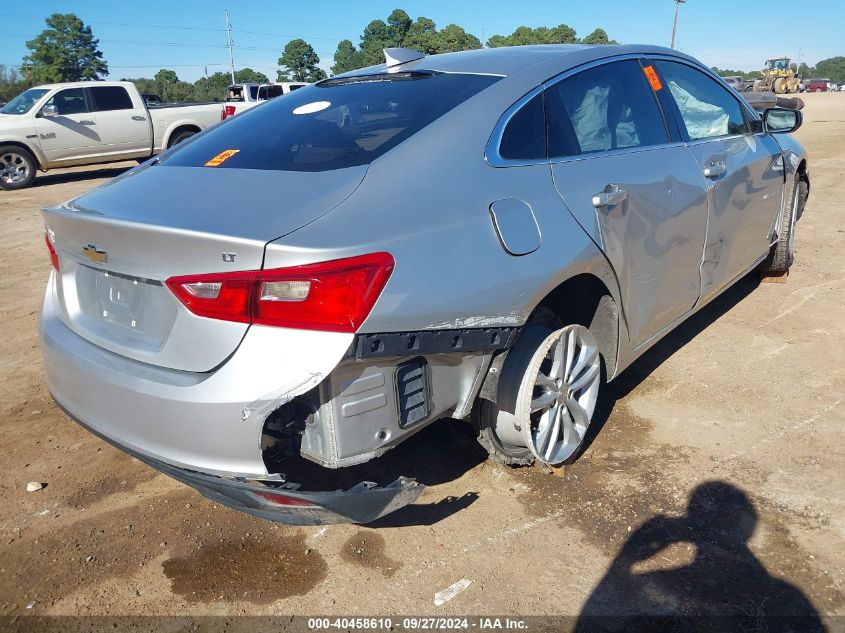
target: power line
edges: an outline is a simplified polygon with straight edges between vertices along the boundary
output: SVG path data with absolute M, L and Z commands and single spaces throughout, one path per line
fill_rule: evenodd
M 134 24 L 117 22 L 101 21 L 86 21 L 86 24 L 95 25 L 104 25 L 128 27 L 151 28 L 179 30 L 196 31 L 227 32 L 226 28 L 200 27 L 189 27 L 162 25 L 144 24 Z M 238 30 L 233 28 L 233 32 L 242 34 L 295 39 L 297 38 L 317 40 L 339 41 L 350 38 L 344 38 L 324 36 L 262 32 Z M 4 14 L 5 18 L 14 18 L 32 20 L 43 22 L 44 18 L 40 17 Z

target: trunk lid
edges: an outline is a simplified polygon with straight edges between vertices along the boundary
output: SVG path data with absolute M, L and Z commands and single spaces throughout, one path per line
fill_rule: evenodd
M 159 165 L 138 169 L 60 207 L 44 209 L 45 226 L 58 254 L 60 266 L 54 298 L 60 318 L 80 336 L 117 354 L 159 366 L 200 373 L 213 369 L 235 351 L 249 325 L 200 317 L 189 312 L 163 283 L 171 276 L 261 269 L 265 244 L 300 228 L 336 207 L 358 187 L 366 172 L 366 166 L 316 173 L 174 167 Z

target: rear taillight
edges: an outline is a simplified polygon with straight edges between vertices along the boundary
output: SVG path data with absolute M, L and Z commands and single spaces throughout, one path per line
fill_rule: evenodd
M 342 332 L 355 332 L 368 316 L 391 274 L 394 267 L 393 257 L 388 253 L 381 252 L 349 258 L 289 268 L 172 277 L 165 282 L 179 300 L 193 313 L 204 317 L 230 321 L 302 329 Z
M 221 113 L 221 121 L 231 116 L 234 116 L 236 112 L 235 106 L 229 105 L 225 105 Z
M 49 232 L 45 232 L 45 242 L 49 252 L 52 265 L 56 272 L 59 272 L 59 261 L 57 253 L 53 244 L 50 238 Z
M 307 500 L 271 492 L 260 491 L 253 493 L 264 502 L 268 502 L 273 505 L 291 507 L 319 507 Z

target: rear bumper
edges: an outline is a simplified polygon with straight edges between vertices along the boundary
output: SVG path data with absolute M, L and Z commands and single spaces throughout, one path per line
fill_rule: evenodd
M 69 416 L 91 432 L 152 467 L 192 487 L 216 502 L 269 520 L 302 525 L 347 522 L 369 522 L 416 500 L 424 487 L 404 477 L 384 487 L 364 482 L 345 490 L 302 491 L 299 484 L 268 474 L 261 452 L 261 435 L 266 414 L 318 384 L 333 370 L 351 344 L 353 335 L 285 330 L 280 328 L 252 327 L 237 351 L 217 371 L 201 374 L 164 369 L 127 359 L 90 343 L 68 328 L 59 318 L 54 307 L 54 279 L 50 277 L 39 329 L 47 382 L 51 395 Z
M 295 525 L 315 525 L 345 523 L 368 523 L 416 501 L 425 487 L 412 479 L 400 478 L 388 486 L 380 487 L 365 481 L 345 491 L 302 491 L 296 483 L 269 480 L 265 481 L 223 477 L 179 467 L 134 451 L 89 427 L 66 410 L 76 422 L 94 434 L 153 468 L 193 488 L 211 500 L 231 508 L 271 521 Z
M 263 421 L 269 412 L 315 386 L 335 368 L 352 342 L 352 334 L 311 332 L 252 326 L 237 349 L 225 363 L 210 373 L 195 373 L 167 369 L 128 359 L 91 343 L 72 331 L 59 317 L 55 304 L 55 282 L 50 277 L 39 328 L 47 384 L 55 400 L 72 416 L 98 434 L 133 453 L 191 470 L 229 477 L 263 477 L 268 474 L 260 452 Z

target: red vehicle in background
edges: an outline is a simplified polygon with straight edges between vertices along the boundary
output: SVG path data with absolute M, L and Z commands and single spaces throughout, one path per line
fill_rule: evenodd
M 806 92 L 827 92 L 829 88 L 830 84 L 830 80 L 825 78 L 819 79 L 809 79 L 805 82 Z

